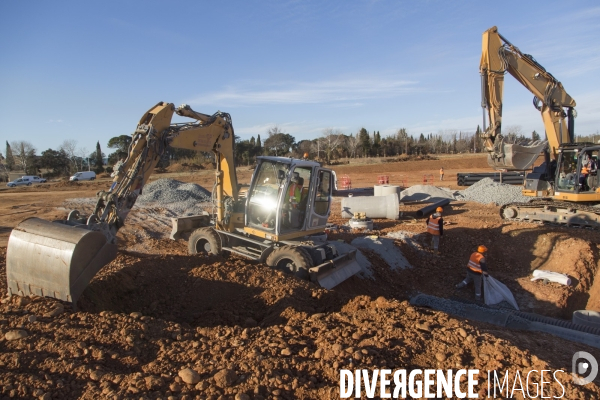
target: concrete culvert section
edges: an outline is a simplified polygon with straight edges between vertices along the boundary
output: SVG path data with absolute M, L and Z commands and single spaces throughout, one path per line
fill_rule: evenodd
M 396 220 L 399 218 L 399 205 L 398 196 L 395 194 L 390 194 L 383 196 L 355 197 L 341 198 L 342 218 L 352 218 L 354 214 L 358 212 L 365 213 L 367 218 L 384 218 Z

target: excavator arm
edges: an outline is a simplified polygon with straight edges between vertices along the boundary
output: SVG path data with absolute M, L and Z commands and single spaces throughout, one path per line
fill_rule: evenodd
M 217 224 L 223 223 L 224 215 L 223 199 L 227 196 L 237 200 L 238 196 L 238 186 L 234 163 L 234 131 L 229 114 L 219 112 L 211 116 L 194 111 L 187 105 L 181 105 L 176 110 L 172 103 L 160 103 L 144 114 L 134 133 L 128 157 L 119 169 L 110 190 L 101 194 L 94 214 L 102 220 L 100 213 L 106 214 L 107 204 L 112 206 L 114 218 L 108 222 L 120 227 L 132 205 L 153 172 L 155 167 L 168 146 L 204 152 L 212 152 L 216 155 L 217 171 L 216 199 L 217 207 Z M 171 124 L 173 113 L 197 120 L 193 123 Z
M 543 149 L 548 145 L 551 158 L 556 159 L 559 146 L 564 143 L 572 143 L 574 139 L 574 113 L 575 101 L 568 95 L 560 82 L 548 72 L 530 55 L 522 53 L 519 49 L 498 33 L 497 27 L 493 27 L 483 33 L 480 67 L 482 94 L 482 105 L 484 113 L 482 138 L 488 154 L 488 163 L 493 167 L 500 169 L 525 170 L 533 164 Z M 504 76 L 507 72 L 534 94 L 534 105 L 541 114 L 546 132 L 547 141 L 526 144 L 506 143 L 501 131 L 502 123 L 502 105 Z M 489 127 L 486 127 L 486 113 L 489 120 Z M 564 122 L 568 116 L 568 124 Z
M 234 132 L 229 114 L 218 112 L 211 116 L 195 112 L 185 104 L 176 109 L 173 104 L 160 102 L 144 114 L 134 132 L 126 160 L 119 167 L 109 191 L 100 191 L 94 211 L 86 216 L 75 210 L 70 212 L 67 220 L 50 222 L 37 218 L 30 218 L 23 221 L 12 231 L 8 244 L 6 262 L 9 293 L 25 295 L 31 294 L 53 297 L 75 303 L 89 282 L 101 267 L 116 258 L 117 231 L 121 228 L 157 164 L 169 146 L 179 148 L 215 153 L 217 162 L 216 202 L 217 206 L 217 227 L 224 225 L 225 214 L 224 203 L 226 196 L 238 200 L 238 187 L 234 164 Z M 190 123 L 171 124 L 173 113 L 197 120 Z

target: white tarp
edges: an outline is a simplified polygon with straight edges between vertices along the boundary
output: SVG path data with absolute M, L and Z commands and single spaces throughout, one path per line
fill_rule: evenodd
M 533 275 L 532 281 L 540 280 L 541 279 L 545 279 L 549 281 L 559 283 L 563 285 L 570 286 L 571 284 L 571 279 L 568 275 L 556 272 L 549 271 L 545 270 L 534 270 L 532 275 Z
M 509 288 L 502 283 L 491 276 L 487 275 L 483 275 L 484 292 L 484 296 L 485 304 L 490 305 L 497 304 L 503 301 L 507 302 L 511 305 L 517 310 L 520 310 Z

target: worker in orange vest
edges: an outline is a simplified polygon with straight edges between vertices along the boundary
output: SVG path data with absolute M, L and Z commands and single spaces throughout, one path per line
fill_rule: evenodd
M 585 191 L 589 190 L 586 183 L 586 179 L 588 176 L 590 172 L 590 167 L 589 169 L 587 162 L 586 164 L 582 166 L 579 178 L 579 190 L 581 191 Z
M 443 167 L 439 169 L 441 170 L 439 172 L 440 176 L 440 181 L 443 181 L 444 175 L 444 171 Z
M 486 246 L 480 245 L 477 250 L 477 251 L 471 254 L 467 267 L 467 276 L 463 281 L 456 285 L 456 289 L 460 289 L 468 285 L 469 283 L 473 282 L 475 287 L 475 297 L 477 301 L 481 300 L 482 288 L 482 275 L 488 276 L 488 269 L 485 254 L 488 250 Z
M 431 243 L 431 249 L 433 250 L 434 254 L 439 255 L 439 244 L 440 238 L 443 234 L 443 221 L 442 217 L 443 207 L 437 207 L 436 212 L 428 217 L 426 222 L 427 228 L 427 232 L 432 236 Z

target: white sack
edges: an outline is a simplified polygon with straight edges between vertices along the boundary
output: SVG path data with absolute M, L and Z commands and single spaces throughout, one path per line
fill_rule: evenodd
M 549 271 L 545 270 L 534 270 L 532 275 L 535 277 L 530 280 L 535 281 L 541 279 L 546 279 L 549 281 L 558 283 L 563 285 L 570 286 L 571 284 L 571 279 L 568 275 L 556 272 Z
M 517 311 L 519 308 L 509 288 L 499 281 L 488 275 L 483 275 L 484 292 L 484 296 L 485 304 L 490 305 L 497 304 L 503 301 L 505 301 L 512 305 Z

